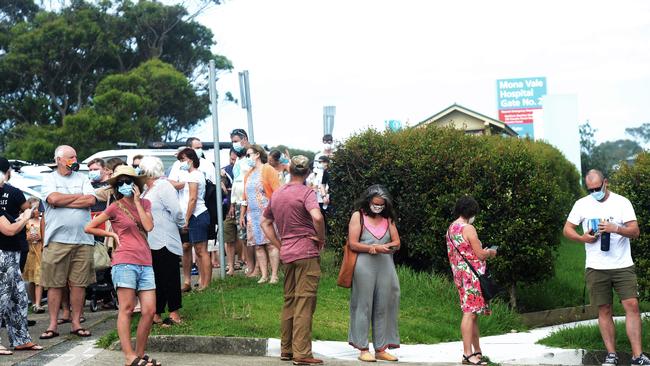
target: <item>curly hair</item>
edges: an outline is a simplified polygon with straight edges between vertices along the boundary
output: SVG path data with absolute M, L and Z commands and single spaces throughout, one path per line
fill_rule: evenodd
M 476 216 L 479 211 L 479 206 L 477 202 L 473 197 L 469 196 L 463 196 L 456 202 L 455 207 L 453 213 L 455 219 L 460 216 L 466 219 Z
M 396 221 L 396 213 L 392 197 L 386 187 L 379 184 L 375 184 L 366 189 L 355 203 L 355 210 L 359 210 L 369 217 L 374 217 L 379 215 L 385 218 L 389 218 L 393 221 Z M 385 200 L 385 208 L 381 213 L 377 214 L 373 213 L 370 209 L 370 205 L 373 198 L 379 197 Z

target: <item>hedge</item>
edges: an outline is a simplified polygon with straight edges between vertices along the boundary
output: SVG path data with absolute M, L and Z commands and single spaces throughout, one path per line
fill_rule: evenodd
M 639 285 L 639 294 L 641 299 L 646 300 L 650 300 L 650 154 L 646 152 L 639 154 L 635 162 L 631 165 L 624 163 L 619 170 L 615 172 L 611 178 L 611 190 L 624 196 L 630 200 L 635 210 L 640 231 L 640 238 L 631 241 L 632 255 L 635 263 Z
M 484 244 L 499 245 L 499 258 L 491 262 L 492 271 L 509 292 L 511 305 L 516 306 L 515 286 L 519 282 L 537 282 L 551 277 L 554 269 L 554 254 L 559 243 L 559 236 L 569 210 L 581 191 L 579 173 L 562 155 L 558 150 L 545 143 L 507 137 L 467 135 L 461 131 L 433 126 L 425 126 L 396 132 L 369 130 L 357 134 L 337 148 L 330 170 L 331 176 L 330 191 L 335 210 L 330 220 L 330 243 L 339 249 L 345 242 L 348 223 L 354 202 L 367 186 L 374 184 L 384 184 L 393 195 L 399 215 L 397 223 L 403 245 L 395 260 L 416 269 L 450 273 L 445 244 L 445 233 L 451 221 L 454 204 L 459 197 L 466 194 L 472 195 L 482 207 L 475 224 Z

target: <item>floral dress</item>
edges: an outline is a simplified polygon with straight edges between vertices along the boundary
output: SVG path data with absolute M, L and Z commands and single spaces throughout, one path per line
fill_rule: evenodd
M 255 169 L 248 178 L 245 189 L 247 200 L 247 223 L 246 227 L 247 237 L 247 246 L 264 245 L 270 242 L 264 234 L 261 228 L 262 215 L 264 211 L 269 204 L 269 200 L 265 194 L 264 187 L 262 182 L 260 169 Z
M 462 235 L 463 227 L 467 225 L 463 223 L 453 223 L 448 230 L 448 234 L 446 239 L 448 255 L 453 275 L 454 281 L 458 289 L 459 293 L 461 309 L 463 313 L 490 314 L 489 306 L 484 299 L 481 293 L 479 281 L 457 250 L 453 247 L 457 247 L 478 273 L 485 273 L 486 267 L 485 261 L 482 261 L 475 255 L 470 243 L 465 241 Z

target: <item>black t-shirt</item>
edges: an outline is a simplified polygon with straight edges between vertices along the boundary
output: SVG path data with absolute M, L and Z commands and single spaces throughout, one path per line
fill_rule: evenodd
M 91 212 L 93 213 L 98 212 L 102 212 L 106 209 L 107 203 L 106 201 L 101 201 L 98 199 L 96 199 L 96 203 L 91 208 Z M 92 188 L 96 189 L 108 186 L 109 184 L 106 182 L 91 182 Z
M 19 237 L 19 234 L 12 236 L 6 236 L 0 232 L 0 250 L 7 251 L 21 251 L 21 245 Z M 0 211 L 0 217 L 4 217 L 11 223 L 15 222 L 14 218 L 5 211 Z
M 322 185 L 328 185 L 329 183 L 329 179 L 330 179 L 328 170 L 326 168 L 323 172 L 321 182 Z
M 26 202 L 26 198 L 21 190 L 6 183 L 0 188 L 0 211 L 4 211 L 9 215 L 8 219 L 12 222 L 20 215 L 22 205 Z M 21 251 L 28 251 L 29 247 L 26 238 L 26 231 L 24 229 L 16 235 L 16 236 L 21 246 Z

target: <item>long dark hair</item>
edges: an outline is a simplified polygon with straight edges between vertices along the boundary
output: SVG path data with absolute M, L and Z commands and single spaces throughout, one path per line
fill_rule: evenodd
M 360 210 L 369 217 L 374 217 L 379 215 L 385 218 L 389 218 L 393 221 L 396 221 L 396 213 L 392 197 L 384 185 L 375 184 L 367 188 L 361 195 L 354 205 L 355 210 Z M 385 209 L 379 214 L 373 213 L 370 209 L 371 200 L 375 197 L 379 197 L 385 200 Z

